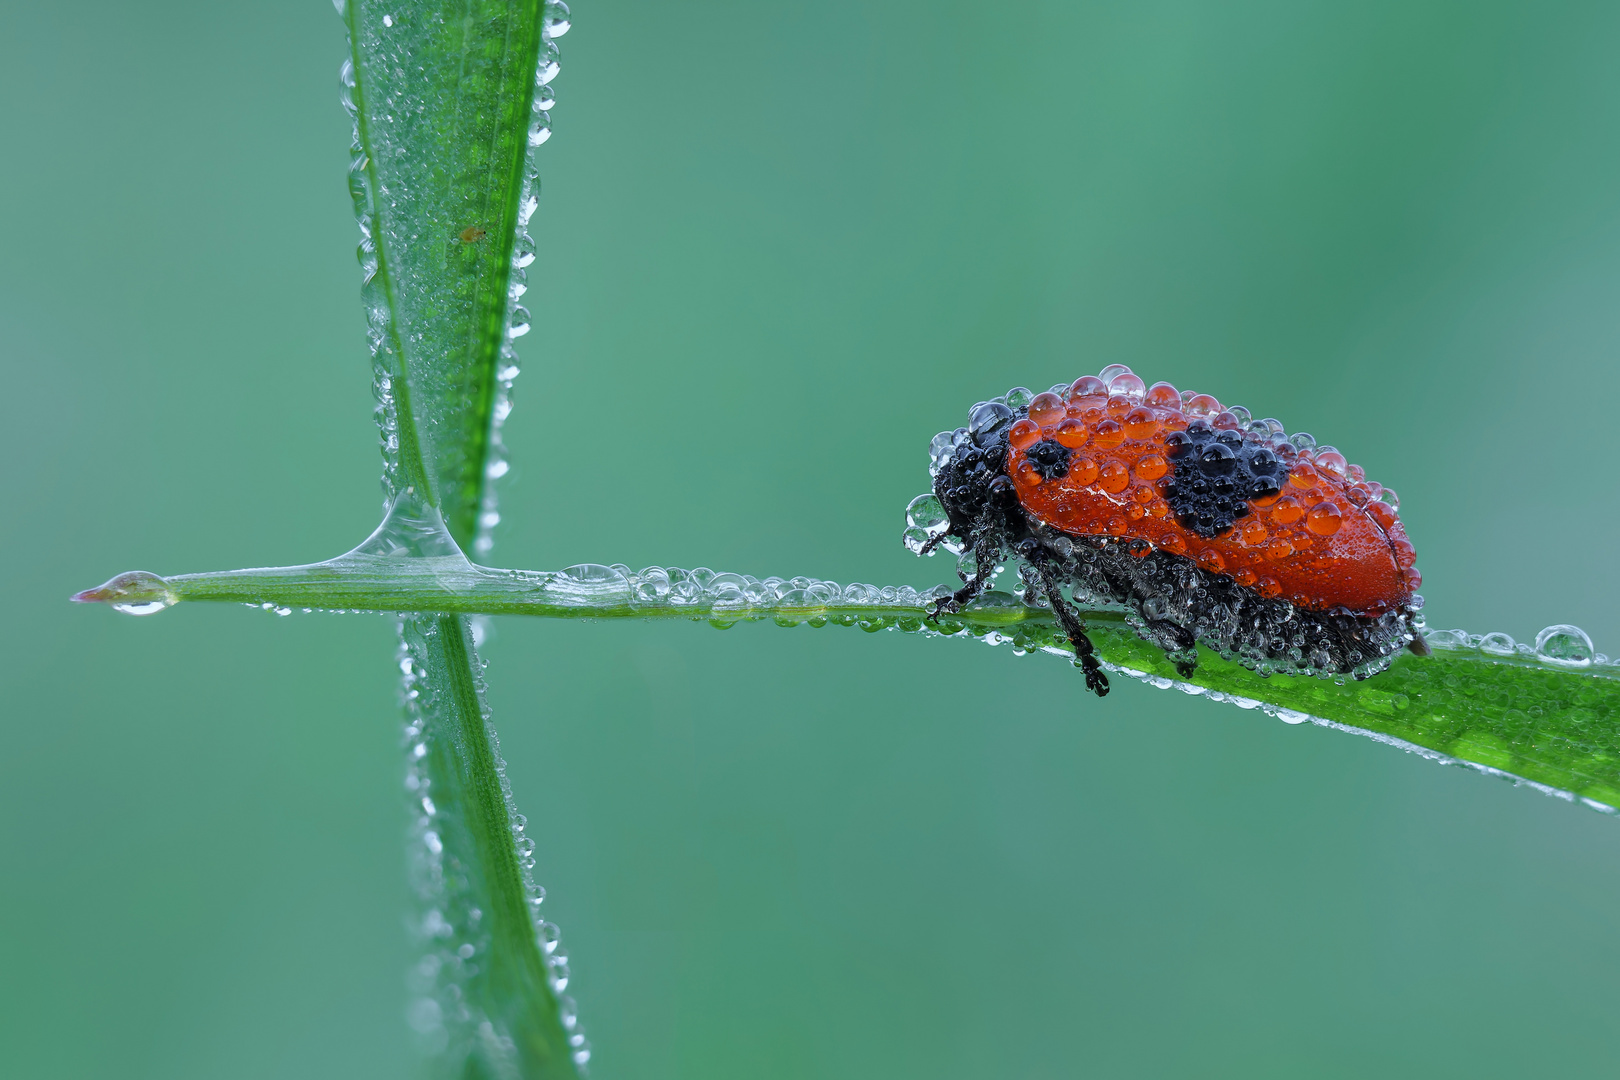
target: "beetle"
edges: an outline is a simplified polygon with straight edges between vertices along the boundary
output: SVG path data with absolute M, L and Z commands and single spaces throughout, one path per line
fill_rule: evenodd
M 926 523 L 928 538 L 913 549 L 925 554 L 942 544 L 972 556 L 974 568 L 954 594 L 937 602 L 930 616 L 961 610 L 987 587 L 999 560 L 1018 558 L 1026 602 L 1048 605 L 1072 644 L 1090 690 L 1102 697 L 1109 686 L 1075 605 L 1097 601 L 1121 604 L 1135 633 L 1164 650 L 1184 678 L 1196 670 L 1198 642 L 1259 672 L 1364 677 L 1386 668 L 1400 648 L 1427 653 L 1415 615 L 1422 605 L 1413 547 L 1398 516 L 1399 499 L 1331 446 L 1319 446 L 1308 434 L 1287 435 L 1281 423 L 1162 382 L 1149 386 L 1125 365 L 1114 365 L 1037 395 L 1018 387 L 1005 397 L 974 404 L 966 426 L 936 436 L 930 452 L 937 509 Z

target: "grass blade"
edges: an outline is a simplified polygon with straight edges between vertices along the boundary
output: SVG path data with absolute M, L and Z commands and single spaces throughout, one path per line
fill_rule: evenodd
M 492 474 L 505 392 L 516 369 L 512 340 L 528 329 L 522 268 L 534 257 L 525 229 L 538 195 L 530 153 L 550 132 L 539 89 L 557 73 L 542 0 L 461 0 L 450 5 L 352 0 L 344 9 L 352 52 L 342 80 L 356 127 L 350 181 L 362 235 L 360 251 L 384 450 L 388 512 L 377 533 L 353 554 L 405 563 L 466 565 L 463 550 L 488 550 Z M 530 877 L 532 842 L 523 837 L 483 698 L 469 625 L 460 614 L 434 614 L 401 619 L 408 718 L 408 775 L 418 828 L 415 852 L 425 945 L 411 1017 L 443 1077 L 573 1077 L 589 1055 L 572 1003 L 560 997 L 569 976 L 552 927 L 537 917 L 540 894 Z
M 536 110 L 537 63 L 547 55 L 543 78 L 555 72 L 554 50 L 544 34 L 542 0 L 467 0 L 451 5 L 354 1 L 346 7 L 352 53 L 344 84 L 357 127 L 350 186 L 362 226 L 361 259 L 366 271 L 365 297 L 375 353 L 391 496 L 412 485 L 441 512 L 452 536 L 466 550 L 473 545 L 491 457 L 497 399 L 517 360 L 509 342 L 529 325 L 522 307 L 523 267 L 534 255 L 525 230 L 538 191 L 530 165 L 530 147 L 549 133 L 547 113 Z
M 490 725 L 467 620 L 457 615 L 435 615 L 402 619 L 402 670 L 406 671 L 408 788 L 416 825 L 412 873 L 421 902 L 418 931 L 425 953 L 414 974 L 410 1019 L 444 1075 L 541 1078 L 576 1076 L 573 1057 L 584 1045 L 571 1043 L 577 1028 L 573 1001 L 553 995 L 567 986 L 566 959 L 556 952 L 556 928 L 536 921 L 541 896 L 530 876 L 533 844 L 522 835 L 525 822 L 514 810 L 494 730 Z
M 1434 656 L 1401 655 L 1388 670 L 1363 681 L 1280 676 L 1267 678 L 1201 648 L 1199 668 L 1191 678 L 1180 677 L 1161 651 L 1138 638 L 1121 610 L 1104 608 L 1085 611 L 1090 635 L 1107 668 L 1163 688 L 1176 688 L 1297 722 L 1309 721 L 1362 733 L 1427 756 L 1521 779 L 1606 810 L 1620 806 L 1620 666 L 1597 655 L 1569 658 L 1514 647 L 1499 634 L 1477 639 L 1450 630 L 1429 636 Z M 558 572 L 496 570 L 457 560 L 376 560 L 346 556 L 320 565 L 180 576 L 124 575 L 84 598 L 156 609 L 182 600 L 228 600 L 282 609 L 328 607 L 350 610 L 427 610 L 569 618 L 701 619 L 722 626 L 761 620 L 816 626 L 831 624 L 975 638 L 1025 651 L 1071 655 L 1047 608 L 1025 606 L 1009 594 L 992 592 L 958 615 L 927 621 L 930 600 L 942 592 L 741 575 L 651 567 L 635 573 L 623 567 L 585 565 Z

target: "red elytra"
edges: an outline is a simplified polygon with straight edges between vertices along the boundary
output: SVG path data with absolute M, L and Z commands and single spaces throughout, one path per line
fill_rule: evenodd
M 1165 382 L 1147 388 L 1127 370 L 1106 386 L 1094 376 L 1077 380 L 1065 394 L 1039 394 L 1009 431 L 1005 471 L 1014 481 L 1018 501 L 1031 516 L 1070 535 L 1135 540 L 1194 560 L 1201 568 L 1231 577 L 1236 584 L 1314 610 L 1341 608 L 1360 614 L 1377 614 L 1405 605 L 1421 581 L 1410 544 L 1393 506 L 1377 497 L 1382 491 L 1332 448 L 1300 450 L 1263 424 L 1247 425 L 1208 395 L 1181 394 Z M 1190 427 L 1223 436 L 1242 454 L 1263 447 L 1279 458 L 1274 474 L 1287 478 L 1280 491 L 1244 499 L 1226 528 L 1202 530 L 1173 510 L 1164 493 L 1193 473 L 1192 483 L 1222 480 L 1198 474 L 1198 461 L 1178 460 L 1170 444 Z M 1029 452 L 1044 445 L 1060 446 L 1071 455 L 1060 475 L 1030 459 Z

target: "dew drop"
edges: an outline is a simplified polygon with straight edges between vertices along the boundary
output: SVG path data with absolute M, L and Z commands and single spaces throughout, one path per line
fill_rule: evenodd
M 75 594 L 70 600 L 81 603 L 98 602 L 107 603 L 116 611 L 130 615 L 143 616 L 157 613 L 176 603 L 178 599 L 163 577 L 144 571 L 132 571 L 116 576 L 97 588 Z
M 1346 478 L 1348 464 L 1344 456 L 1332 447 L 1319 447 L 1313 458 L 1314 464 L 1320 469 L 1342 479 Z
M 512 310 L 508 332 L 509 337 L 515 339 L 525 335 L 531 330 L 531 317 L 529 311 L 521 305 L 516 305 Z
M 1340 529 L 1342 522 L 1342 515 L 1339 508 L 1331 502 L 1323 502 L 1310 510 L 1306 520 L 1306 528 L 1316 535 L 1325 537 L 1334 535 Z
M 1145 396 L 1145 403 L 1151 406 L 1168 409 L 1180 410 L 1181 402 L 1181 394 L 1173 385 L 1166 382 L 1158 382 L 1149 387 Z
M 549 0 L 545 5 L 542 26 L 543 33 L 552 38 L 557 38 L 565 35 L 571 27 L 571 13 L 568 4 L 560 0 Z
M 551 41 L 547 40 L 542 43 L 537 69 L 536 80 L 537 84 L 543 86 L 555 79 L 560 69 L 560 49 Z
M 1008 390 L 1004 398 L 1007 407 L 1014 410 L 1025 408 L 1031 404 L 1035 397 L 1034 393 L 1027 388 L 1019 386 Z
M 1075 419 L 1066 419 L 1057 425 L 1055 433 L 1055 439 L 1059 444 L 1069 448 L 1074 449 L 1084 445 L 1090 435 L 1088 428 L 1082 421 Z
M 1106 384 L 1100 379 L 1094 376 L 1083 376 L 1072 384 L 1068 393 L 1068 397 L 1071 402 L 1078 399 L 1106 394 L 1107 390 Z
M 142 616 L 153 614 L 163 610 L 172 605 L 161 601 L 151 601 L 138 603 L 116 603 L 111 605 L 114 610 L 124 614 Z
M 1026 450 L 1039 440 L 1041 433 L 1040 422 L 1030 418 L 1022 418 L 1015 422 L 1009 429 L 1008 436 L 1009 445 L 1016 450 Z
M 1107 381 L 1109 391 L 1112 396 L 1122 397 L 1131 402 L 1141 402 L 1146 396 L 1146 385 L 1141 378 L 1128 370 L 1116 375 Z
M 1036 395 L 1029 405 L 1028 420 L 1036 426 L 1055 424 L 1065 417 L 1066 411 L 1063 400 L 1059 395 L 1049 392 Z
M 1013 413 L 1006 405 L 997 402 L 981 402 L 970 411 L 968 431 L 973 435 L 984 437 L 994 435 L 1012 423 Z
M 1543 660 L 1571 667 L 1585 667 L 1592 664 L 1595 652 L 1589 636 L 1578 627 L 1567 624 L 1556 624 L 1545 628 L 1537 635 L 1534 646 L 1535 655 Z
M 932 531 L 947 525 L 948 517 L 941 503 L 932 492 L 914 498 L 906 509 L 907 525 Z

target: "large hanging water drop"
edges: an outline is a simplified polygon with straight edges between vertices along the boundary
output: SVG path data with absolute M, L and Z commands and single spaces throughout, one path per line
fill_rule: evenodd
M 75 594 L 70 600 L 81 603 L 107 603 L 115 610 L 125 614 L 141 616 L 156 613 L 174 605 L 178 598 L 164 579 L 158 575 L 143 571 L 133 571 L 120 574 L 98 587 Z

